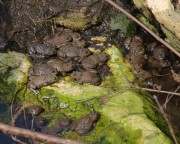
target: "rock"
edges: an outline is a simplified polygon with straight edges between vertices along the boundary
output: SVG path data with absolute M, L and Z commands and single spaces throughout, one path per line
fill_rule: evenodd
M 8 93 L 8 95 L 12 97 L 13 95 L 14 94 L 21 89 L 26 84 L 28 75 L 28 70 L 31 66 L 31 62 L 29 61 L 27 56 L 24 54 L 19 53 L 15 52 L 10 52 L 10 51 L 6 53 L 0 53 L 0 75 L 1 75 L 0 79 L 1 79 L 0 83 L 3 84 L 6 89 L 3 89 L 3 92 Z
M 180 44 L 179 46 L 180 40 L 180 28 L 179 30 L 180 24 L 180 12 L 177 8 L 176 10 L 175 8 L 170 0 L 146 0 L 148 1 L 140 0 L 133 0 L 134 3 L 138 9 L 142 9 L 141 10 L 146 17 L 148 17 L 151 22 L 155 20 L 152 18 L 155 17 L 159 24 L 160 24 L 161 28 L 167 37 L 166 41 L 172 44 L 177 51 L 180 51 Z
M 124 59 L 122 54 L 117 47 L 113 46 L 106 49 L 104 52 L 110 55 L 110 59 L 107 64 L 110 68 L 112 75 L 106 77 L 100 86 L 96 86 L 88 84 L 81 85 L 74 81 L 68 76 L 60 79 L 57 83 L 41 88 L 38 97 L 34 94 L 28 91 L 25 93 L 26 97 L 25 105 L 36 104 L 37 99 L 40 101 L 45 111 L 42 115 L 52 126 L 60 117 L 60 115 L 64 115 L 73 120 L 79 119 L 93 110 L 100 112 L 101 116 L 93 130 L 85 136 L 79 136 L 76 132 L 65 130 L 61 134 L 67 138 L 71 138 L 90 143 L 120 143 L 125 141 L 128 143 L 139 143 L 152 144 L 156 143 L 171 144 L 173 143 L 169 137 L 163 133 L 156 125 L 160 125 L 166 130 L 166 125 L 160 115 L 156 113 L 152 107 L 153 103 L 145 94 L 134 91 L 130 86 L 129 81 L 134 81 L 134 75 L 130 66 Z M 31 65 L 26 56 L 25 55 L 13 52 L 10 52 L 6 54 L 0 54 L 4 57 L 3 61 L 11 61 L 5 63 L 14 68 L 7 73 L 5 72 L 8 71 L 4 69 L 4 80 L 8 80 L 8 83 L 12 82 L 16 83 L 24 83 L 27 78 L 27 73 L 28 69 Z M 20 72 L 21 69 L 24 73 Z M 3 62 L 1 58 L 1 63 Z

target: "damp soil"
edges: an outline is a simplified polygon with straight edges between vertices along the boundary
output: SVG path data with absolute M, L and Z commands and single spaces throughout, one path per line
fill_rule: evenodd
M 105 4 L 98 0 L 88 0 L 87 2 L 81 1 L 74 1 L 70 2 L 61 0 L 42 0 L 38 1 L 34 0 L 26 1 L 22 0 L 10 1 L 12 0 L 1 1 L 3 4 L 0 3 L 0 48 L 0 52 L 7 52 L 8 50 L 21 52 L 29 55 L 33 62 L 36 63 L 45 60 L 43 59 L 34 59 L 28 52 L 28 46 L 34 42 L 32 41 L 43 41 L 43 38 L 54 33 L 61 32 L 68 28 L 63 26 L 54 24 L 53 18 L 57 16 L 66 16 L 67 13 L 73 10 L 75 10 L 81 7 L 87 7 L 86 13 L 89 13 L 93 16 L 97 9 L 102 8 L 98 15 L 101 19 L 95 26 L 91 26 L 87 29 L 82 31 L 80 30 L 72 31 L 81 35 L 81 36 L 86 43 L 86 47 L 93 47 L 98 50 L 103 50 L 110 45 L 114 44 L 119 47 L 124 53 L 125 58 L 129 60 L 133 67 L 138 79 L 140 79 L 143 87 L 173 92 L 180 92 L 180 87 L 179 82 L 175 76 L 175 74 L 180 75 L 180 59 L 171 52 L 166 48 L 162 46 L 164 56 L 163 56 L 158 59 L 154 59 L 153 55 L 161 55 L 155 53 L 156 48 L 148 48 L 153 43 L 157 43 L 157 48 L 160 44 L 155 41 L 149 34 L 139 27 L 137 27 L 136 35 L 132 37 L 138 36 L 141 40 L 141 44 L 144 48 L 139 52 L 144 51 L 140 55 L 136 53 L 132 53 L 132 51 L 139 51 L 133 48 L 130 49 L 126 47 L 125 42 L 127 38 L 120 30 L 112 31 L 109 27 L 110 17 L 114 16 L 114 9 Z M 172 96 L 172 97 L 165 105 L 165 110 L 178 137 L 180 132 L 180 98 L 176 96 Z M 167 99 L 171 95 L 159 93 L 150 93 L 150 95 L 154 95 L 158 96 L 159 102 L 163 105 Z M 98 45 L 98 41 L 92 41 L 91 37 L 103 36 L 107 37 L 107 41 L 102 45 Z M 131 1 L 124 1 L 122 0 L 121 4 L 124 4 L 124 7 L 129 8 L 131 7 L 130 11 L 136 11 L 132 5 Z M 1 134 L 0 136 L 0 140 L 5 142 L 3 143 L 9 143 L 9 137 L 5 140 L 5 136 Z M 162 61 L 166 61 L 167 63 L 164 67 L 164 64 L 159 65 Z M 149 59 L 153 59 L 153 66 Z M 106 13 L 106 8 L 111 9 Z M 146 77 L 144 76 L 148 73 L 150 76 Z M 140 68 L 139 65 L 143 65 Z M 5 110 L 6 112 L 9 110 Z M 133 44 L 136 45 L 137 43 Z

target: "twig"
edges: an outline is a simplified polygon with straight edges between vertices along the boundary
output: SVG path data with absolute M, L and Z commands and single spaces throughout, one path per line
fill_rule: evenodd
M 146 88 L 143 88 L 138 86 L 132 85 L 132 87 L 142 90 L 153 92 L 163 93 L 168 94 L 179 96 L 180 96 L 180 93 L 173 92 L 169 91 L 158 90 Z
M 35 140 L 46 143 L 47 144 L 83 144 L 80 142 L 70 140 L 57 137 L 49 135 L 36 132 L 31 131 L 29 130 L 16 127 L 7 125 L 2 123 L 0 123 L 0 131 L 1 131 L 6 134 L 11 135 L 19 136 L 34 140 Z
M 127 12 L 122 8 L 113 2 L 114 1 L 108 0 L 104 0 L 107 2 L 118 10 L 124 14 L 129 18 L 139 25 L 144 29 L 150 34 L 158 41 L 161 43 L 173 52 L 179 57 L 180 57 L 180 53 L 174 49 L 174 48 L 161 38 L 155 34 L 155 33 L 150 30 L 142 23 L 137 19 Z
M 159 90 L 147 88 L 140 87 L 136 85 L 128 79 L 124 72 L 123 73 L 123 69 L 120 67 L 122 66 L 118 67 L 122 70 L 121 71 L 128 83 L 132 88 L 136 88 L 136 89 L 148 91 L 152 92 L 163 93 L 173 95 L 180 96 L 180 93 L 176 93 L 176 91 L 174 92 L 169 91 Z
M 175 144 L 178 144 L 177 140 L 175 135 L 171 124 L 168 118 L 167 117 L 167 116 L 159 102 L 156 96 L 154 95 L 153 97 L 158 106 L 161 113 L 168 125 L 168 127 L 170 131 L 170 132 Z
M 163 105 L 162 107 L 166 109 L 166 106 L 167 104 L 174 95 L 173 94 L 169 94 L 166 99 L 166 100 Z M 177 92 L 180 88 L 180 84 L 175 90 L 174 92 Z

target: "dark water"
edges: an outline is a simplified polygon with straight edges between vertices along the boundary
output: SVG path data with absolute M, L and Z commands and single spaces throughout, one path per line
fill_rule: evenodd
M 4 135 L 4 134 L 0 132 L 0 144 L 18 144 L 12 140 L 11 136 Z

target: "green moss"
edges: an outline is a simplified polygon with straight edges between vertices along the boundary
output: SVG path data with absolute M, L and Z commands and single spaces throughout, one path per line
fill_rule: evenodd
M 83 30 L 87 29 L 90 25 L 93 25 L 97 23 L 98 19 L 96 16 L 91 19 L 90 16 L 87 16 L 85 15 L 81 12 L 71 12 L 73 13 L 69 13 L 66 18 L 62 17 L 60 17 L 54 18 L 54 22 L 57 24 L 59 24 L 75 30 Z
M 119 29 L 128 36 L 131 36 L 135 34 L 136 30 L 136 24 L 127 18 L 124 14 L 120 13 L 119 13 L 116 15 L 112 18 L 111 17 L 110 28 L 112 30 L 117 30 Z
M 9 52 L 7 53 L 0 53 L 0 74 L 2 75 L 1 78 L 0 85 L 2 89 L 2 93 L 5 93 L 7 102 L 8 101 L 11 101 L 13 96 L 22 89 L 25 85 L 27 80 L 28 70 L 31 65 L 31 64 L 29 61 L 27 56 L 23 54 L 15 52 Z
M 159 29 L 156 28 L 159 27 L 157 23 L 156 26 L 156 27 L 150 23 L 150 21 L 144 16 L 140 14 L 139 13 L 138 18 L 139 20 L 151 30 L 155 33 L 160 36 Z

